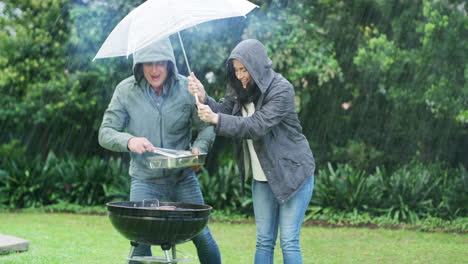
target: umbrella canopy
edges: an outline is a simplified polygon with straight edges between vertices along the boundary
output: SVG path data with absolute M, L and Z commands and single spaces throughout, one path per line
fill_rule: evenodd
M 218 19 L 231 17 L 244 16 L 257 6 L 246 0 L 148 0 L 130 12 L 113 30 L 102 45 L 94 59 L 121 56 L 127 56 L 155 41 L 185 29 L 207 21 Z

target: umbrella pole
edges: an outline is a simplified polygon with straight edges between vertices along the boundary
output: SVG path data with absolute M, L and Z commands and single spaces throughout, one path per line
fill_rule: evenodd
M 192 71 L 191 70 L 185 50 L 181 36 L 179 31 L 177 32 L 178 36 L 181 46 L 185 60 L 189 74 L 190 75 Z M 197 94 L 194 95 L 194 96 L 197 103 L 199 102 Z
M 179 39 L 183 53 L 186 63 L 189 74 L 190 76 L 191 71 L 188 60 L 186 54 L 182 39 L 179 31 L 178 33 L 177 31 Z

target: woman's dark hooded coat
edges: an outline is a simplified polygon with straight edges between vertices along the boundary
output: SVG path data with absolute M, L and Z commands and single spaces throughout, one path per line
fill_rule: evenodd
M 246 170 L 244 155 L 249 153 L 245 143 L 245 139 L 251 139 L 263 170 L 271 188 L 278 202 L 283 204 L 292 197 L 309 178 L 313 176 L 315 165 L 313 156 L 307 140 L 303 134 L 296 110 L 294 89 L 290 82 L 271 68 L 272 63 L 268 56 L 265 48 L 262 43 L 256 40 L 250 39 L 241 42 L 236 46 L 229 57 L 228 62 L 233 59 L 239 60 L 246 68 L 261 91 L 261 95 L 256 103 L 254 115 L 247 117 L 242 117 L 241 108 L 234 91 L 228 87 L 225 97 L 218 103 L 212 98 L 208 97 L 205 101 L 213 111 L 219 114 L 219 120 L 215 128 L 215 132 L 220 135 L 234 138 L 236 156 L 242 180 L 244 182 Z

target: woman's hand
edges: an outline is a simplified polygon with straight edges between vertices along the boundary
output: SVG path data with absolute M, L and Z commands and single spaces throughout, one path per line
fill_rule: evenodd
M 218 114 L 214 113 L 208 105 L 200 104 L 202 103 L 197 103 L 198 111 L 198 115 L 201 120 L 212 124 L 218 124 L 219 116 Z
M 191 75 L 187 77 L 188 81 L 188 90 L 193 96 L 198 97 L 199 102 L 204 102 L 205 100 L 206 95 L 204 87 L 202 83 L 198 80 L 193 72 L 191 72 Z
M 127 146 L 130 151 L 140 154 L 142 154 L 145 152 L 153 152 L 155 149 L 153 145 L 147 138 L 143 137 L 133 137 L 129 139 L 128 144 Z

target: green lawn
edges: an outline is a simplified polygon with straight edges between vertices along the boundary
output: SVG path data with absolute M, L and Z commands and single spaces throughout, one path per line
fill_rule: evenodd
M 304 263 L 337 264 L 354 263 L 404 263 L 445 264 L 468 263 L 468 234 L 438 233 L 428 233 L 406 230 L 365 229 L 351 228 L 327 228 L 307 226 L 303 228 L 301 235 L 301 242 L 304 259 Z M 130 249 L 129 242 L 120 235 L 112 226 L 106 216 L 62 214 L 20 213 L 0 213 L 0 233 L 30 240 L 30 248 L 28 252 L 0 255 L 0 264 L 55 264 L 94 263 L 105 264 L 124 263 Z M 255 246 L 255 224 L 242 224 L 210 223 L 210 227 L 221 249 L 223 263 L 228 264 L 252 263 Z M 178 257 L 190 257 L 192 261 L 186 263 L 199 263 L 192 256 L 196 255 L 194 245 L 189 242 L 178 246 Z M 162 252 L 158 247 L 154 247 L 153 254 L 162 256 Z M 276 250 L 275 263 L 280 263 L 280 250 Z

